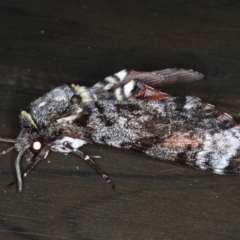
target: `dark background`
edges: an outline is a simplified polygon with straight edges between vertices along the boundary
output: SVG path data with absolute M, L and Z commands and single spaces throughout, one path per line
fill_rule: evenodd
M 165 89 L 168 93 L 181 96 L 186 95 L 195 95 L 227 112 L 240 122 L 240 4 L 239 0 L 167 1 L 149 1 L 145 0 L 131 1 L 90 0 L 86 1 L 68 0 L 35 0 L 29 1 L 1 0 L 0 8 L 0 136 L 15 138 L 20 130 L 18 115 L 21 109 L 25 109 L 29 102 L 53 88 L 65 83 L 78 83 L 82 85 L 90 86 L 107 76 L 125 68 L 143 71 L 157 70 L 172 67 L 192 69 L 202 72 L 205 76 L 204 80 L 197 82 Z M 239 176 L 222 176 L 196 170 L 185 166 L 158 161 L 136 153 L 95 145 L 89 145 L 82 148 L 87 154 L 103 156 L 97 162 L 113 179 L 117 187 L 115 192 L 85 164 L 75 156 L 53 153 L 32 172 L 24 182 L 24 191 L 19 195 L 15 186 L 7 190 L 4 186 L 15 178 L 14 165 L 16 151 L 1 157 L 0 178 L 0 239 L 201 239 L 239 239 L 240 229 L 240 197 Z M 1 149 L 8 148 L 10 144 L 1 143 Z

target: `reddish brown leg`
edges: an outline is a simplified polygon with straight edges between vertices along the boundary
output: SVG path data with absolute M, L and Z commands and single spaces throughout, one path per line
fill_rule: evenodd
M 84 160 L 88 162 L 91 167 L 110 185 L 113 190 L 115 190 L 115 185 L 109 177 L 102 171 L 98 165 L 94 163 L 94 161 L 89 157 L 91 156 L 87 155 L 84 153 L 71 147 L 71 145 L 66 142 L 65 143 L 64 145 L 74 153 Z

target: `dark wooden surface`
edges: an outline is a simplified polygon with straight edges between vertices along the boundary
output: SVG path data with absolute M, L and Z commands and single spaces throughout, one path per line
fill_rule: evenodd
M 16 138 L 20 129 L 18 117 L 20 109 L 25 109 L 29 102 L 51 89 L 64 83 L 76 83 L 89 86 L 108 75 L 125 68 L 146 71 L 174 67 L 198 70 L 206 75 L 203 81 L 170 88 L 165 91 L 175 95 L 195 95 L 233 115 L 236 120 L 240 121 L 240 14 L 240 4 L 238 0 L 166 1 L 116 1 L 36 0 L 32 1 L 2 0 L 0 7 L 0 136 Z M 36 169 L 24 182 L 24 191 L 19 195 L 15 187 L 6 190 L 5 185 L 14 179 L 14 169 L 15 151 L 1 158 L 0 177 L 0 239 L 200 239 L 239 239 L 240 231 L 240 176 L 221 176 L 179 165 L 162 162 L 134 153 L 102 146 L 88 145 L 82 149 L 89 154 L 103 156 L 97 162 L 113 179 L 117 187 L 115 192 L 86 165 L 75 156 L 52 153 L 46 161 L 41 163 Z M 10 145 L 0 143 L 2 150 Z

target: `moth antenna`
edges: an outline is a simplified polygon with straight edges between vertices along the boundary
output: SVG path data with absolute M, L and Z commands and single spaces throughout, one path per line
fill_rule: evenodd
M 2 151 L 1 153 L 0 151 L 0 156 L 3 155 L 4 155 L 15 149 L 15 146 L 14 145 L 12 146 L 11 147 L 7 149 Z
M 0 141 L 5 142 L 15 143 L 17 141 L 15 139 L 5 138 L 0 137 Z
M 8 188 L 15 184 L 17 184 L 19 181 L 19 175 L 20 177 L 20 181 L 22 178 L 26 178 L 28 175 L 36 166 L 41 160 L 47 157 L 47 154 L 49 150 L 51 145 L 50 144 L 46 144 L 42 149 L 42 150 L 38 155 L 34 155 L 30 160 L 31 164 L 26 170 L 23 174 L 22 172 L 21 174 L 19 164 L 18 162 L 17 179 L 7 185 Z M 23 150 L 23 152 L 28 148 L 27 146 L 25 150 Z M 20 160 L 21 156 L 20 156 L 19 161 L 20 163 Z M 16 163 L 17 165 L 17 161 L 16 159 Z M 19 191 L 21 192 L 20 188 Z
M 26 145 L 28 146 L 23 147 L 20 151 L 15 162 L 16 172 L 17 175 L 18 187 L 20 193 L 22 190 L 22 179 L 20 167 L 20 161 L 22 156 L 26 150 L 27 149 L 31 146 L 30 145 Z

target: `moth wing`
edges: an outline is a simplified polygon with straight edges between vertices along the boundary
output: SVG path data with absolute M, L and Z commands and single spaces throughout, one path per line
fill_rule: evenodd
M 138 79 L 147 85 L 152 87 L 155 88 L 159 88 L 171 86 L 171 85 L 183 83 L 196 81 L 201 80 L 204 76 L 200 73 L 196 71 L 190 70 L 171 68 L 167 69 L 161 70 L 158 71 L 146 72 L 138 72 L 133 70 L 128 72 L 128 73 L 123 82 L 127 82 L 132 79 Z
M 80 124 L 86 126 L 81 130 L 81 134 L 90 141 L 97 143 L 124 149 L 139 151 L 153 157 L 163 160 L 173 161 L 186 164 L 205 170 L 209 169 L 217 173 L 240 173 L 240 163 L 239 159 L 240 149 L 240 128 L 232 118 L 228 114 L 218 111 L 214 106 L 205 103 L 195 97 L 169 97 L 154 101 L 140 101 L 136 100 L 128 101 L 113 101 L 109 100 L 85 103 L 83 107 L 90 113 L 86 119 Z

